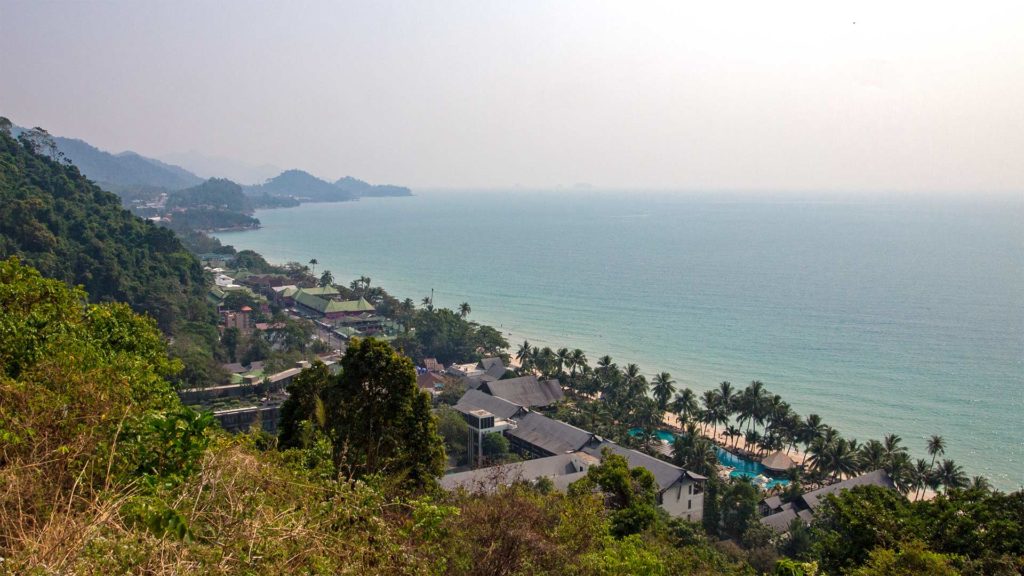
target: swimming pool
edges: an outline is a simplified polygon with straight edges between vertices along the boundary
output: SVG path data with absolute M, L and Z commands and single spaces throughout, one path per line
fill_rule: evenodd
M 731 453 L 721 448 L 716 447 L 717 456 L 719 461 L 722 465 L 734 468 L 730 473 L 730 477 L 746 477 L 751 479 L 755 479 L 760 476 L 769 478 L 768 482 L 764 484 L 764 488 L 768 489 L 778 486 L 785 486 L 789 484 L 789 480 L 785 479 L 776 479 L 768 477 L 767 469 L 759 462 L 746 459 Z
M 767 470 L 760 462 L 749 460 L 733 454 L 728 451 L 716 446 L 716 452 L 719 463 L 723 466 L 734 468 L 730 473 L 730 477 L 744 477 L 754 480 L 760 476 L 767 477 L 768 481 L 762 485 L 766 490 L 778 486 L 785 486 L 789 484 L 789 479 L 771 479 L 766 472 Z M 658 438 L 671 444 L 675 441 L 675 435 L 671 432 L 660 429 L 655 433 Z M 642 431 L 638 428 L 629 430 L 630 435 L 639 436 Z

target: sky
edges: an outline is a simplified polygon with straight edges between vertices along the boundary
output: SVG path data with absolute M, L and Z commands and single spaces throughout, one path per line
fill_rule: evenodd
M 240 165 L 300 168 L 330 180 L 349 174 L 374 182 L 425 188 L 559 188 L 586 183 L 595 187 L 700 190 L 893 191 L 986 194 L 1024 193 L 1024 2 L 723 2 L 559 1 L 259 2 L 224 0 L 213 2 L 61 2 L 0 0 L 0 113 L 22 126 L 41 126 L 58 135 L 78 137 L 109 151 L 131 150 L 158 158 L 206 157 Z

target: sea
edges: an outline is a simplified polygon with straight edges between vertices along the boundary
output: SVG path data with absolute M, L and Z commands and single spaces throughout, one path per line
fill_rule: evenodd
M 400 299 L 433 297 L 435 306 L 456 309 L 463 301 L 471 305 L 470 319 L 501 329 L 514 349 L 525 339 L 535 346 L 583 348 L 592 363 L 605 353 L 621 366 L 636 362 L 648 376 L 667 370 L 679 384 L 700 392 L 729 380 L 738 389 L 758 379 L 802 415 L 816 413 L 846 436 L 863 441 L 896 432 L 915 457 L 926 458 L 926 438 L 936 433 L 947 440 L 946 457 L 955 459 L 970 476 L 984 475 L 999 489 L 1014 490 L 1024 485 L 1024 199 L 959 197 L 636 192 L 567 189 L 544 191 L 417 191 L 413 197 L 376 198 L 257 211 L 261 229 L 216 235 L 238 249 L 253 249 L 275 263 L 317 261 L 316 274 L 328 269 L 340 284 L 365 275 Z

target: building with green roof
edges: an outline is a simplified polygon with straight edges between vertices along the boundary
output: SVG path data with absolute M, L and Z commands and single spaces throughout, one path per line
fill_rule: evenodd
M 296 304 L 305 310 L 328 320 L 334 320 L 350 316 L 356 316 L 368 313 L 373 313 L 375 310 L 373 306 L 363 298 L 352 301 L 339 301 L 327 299 L 312 293 L 303 288 L 298 290 L 293 297 Z

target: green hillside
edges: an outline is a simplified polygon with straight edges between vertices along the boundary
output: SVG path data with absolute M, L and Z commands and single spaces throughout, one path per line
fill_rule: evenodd
M 205 301 L 205 281 L 199 262 L 187 251 L 171 231 L 133 216 L 122 208 L 119 198 L 89 181 L 77 167 L 35 151 L 24 134 L 18 139 L 0 131 L 0 257 L 17 256 L 49 277 L 84 286 L 93 301 L 116 301 L 128 303 L 134 310 L 151 315 L 165 333 L 173 333 L 177 325 L 190 321 L 208 322 L 210 310 Z

